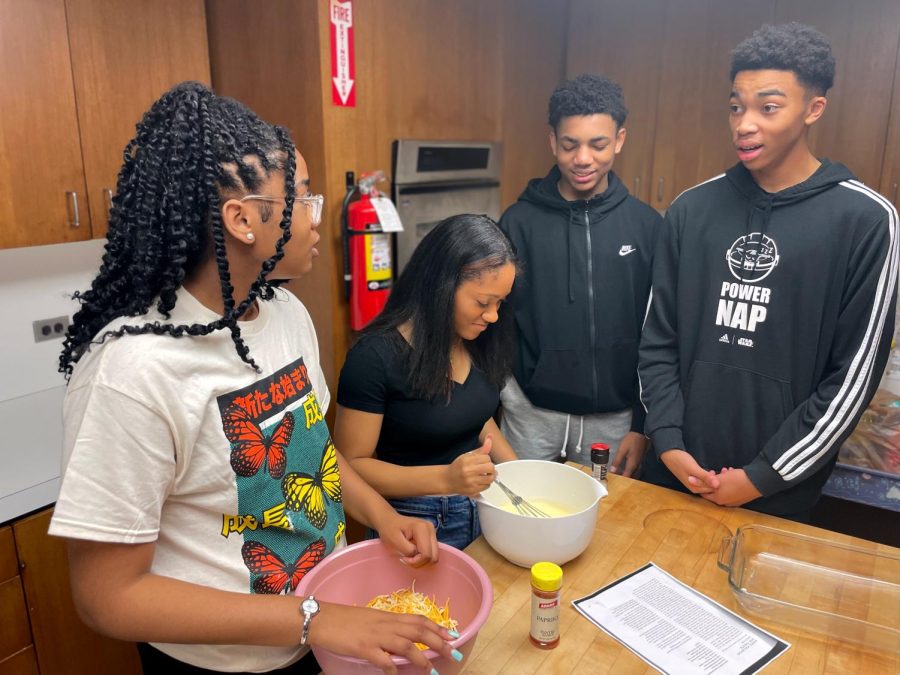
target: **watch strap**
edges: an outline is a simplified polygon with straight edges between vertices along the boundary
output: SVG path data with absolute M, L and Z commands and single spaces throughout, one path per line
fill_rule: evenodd
M 302 601 L 300 607 L 300 611 L 303 616 L 303 623 L 301 633 L 300 646 L 306 646 L 308 642 L 310 624 L 313 618 L 318 612 L 318 603 L 312 595 Z M 311 600 L 316 603 L 317 606 L 315 611 L 311 612 L 307 610 L 305 606 L 307 600 Z

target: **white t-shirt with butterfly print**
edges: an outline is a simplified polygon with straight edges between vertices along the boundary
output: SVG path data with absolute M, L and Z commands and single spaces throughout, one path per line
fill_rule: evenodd
M 259 303 L 258 317 L 238 325 L 260 373 L 239 359 L 229 332 L 221 330 L 207 336 L 174 338 L 167 335 L 128 335 L 95 345 L 79 361 L 70 380 L 64 405 L 65 436 L 63 481 L 50 528 L 51 535 L 114 543 L 156 543 L 152 572 L 224 590 L 243 592 L 292 592 L 304 573 L 335 548 L 344 545 L 345 524 L 336 459 L 324 416 L 331 398 L 321 369 L 314 326 L 304 305 L 288 291 L 278 290 L 273 300 Z M 183 662 L 212 670 L 264 672 L 290 664 L 305 653 L 299 647 L 157 644 L 153 645 Z M 169 320 L 153 309 L 143 317 L 115 320 L 101 333 L 128 323 L 206 324 L 218 318 L 182 288 Z

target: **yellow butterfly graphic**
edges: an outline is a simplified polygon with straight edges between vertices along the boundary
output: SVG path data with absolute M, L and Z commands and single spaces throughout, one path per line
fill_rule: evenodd
M 305 513 L 306 517 L 312 525 L 318 529 L 323 529 L 327 520 L 327 512 L 325 506 L 326 495 L 334 502 L 342 502 L 340 479 L 336 450 L 330 437 L 325 446 L 318 471 L 313 476 L 300 472 L 289 472 L 282 480 L 282 490 L 287 508 L 292 511 Z

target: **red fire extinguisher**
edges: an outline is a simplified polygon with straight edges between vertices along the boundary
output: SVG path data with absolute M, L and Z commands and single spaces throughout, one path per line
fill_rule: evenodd
M 392 248 L 391 235 L 383 230 L 376 210 L 371 199 L 383 196 L 374 186 L 385 178 L 383 172 L 377 171 L 361 175 L 358 185 L 354 183 L 352 171 L 347 173 L 347 190 L 342 207 L 341 215 L 343 240 L 345 295 L 350 307 L 350 326 L 353 331 L 361 330 L 380 312 L 386 302 L 392 283 Z M 353 198 L 357 193 L 360 197 L 354 202 Z

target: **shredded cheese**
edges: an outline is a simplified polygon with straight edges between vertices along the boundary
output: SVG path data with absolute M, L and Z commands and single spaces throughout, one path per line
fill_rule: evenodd
M 441 626 L 449 630 L 456 630 L 458 626 L 458 621 L 450 617 L 449 597 L 442 608 L 435 603 L 433 596 L 430 598 L 414 590 L 415 583 L 414 581 L 411 588 L 403 588 L 388 594 L 378 595 L 368 603 L 367 607 L 400 614 L 415 614 L 424 616 Z M 416 643 L 420 650 L 428 649 L 426 645 Z

